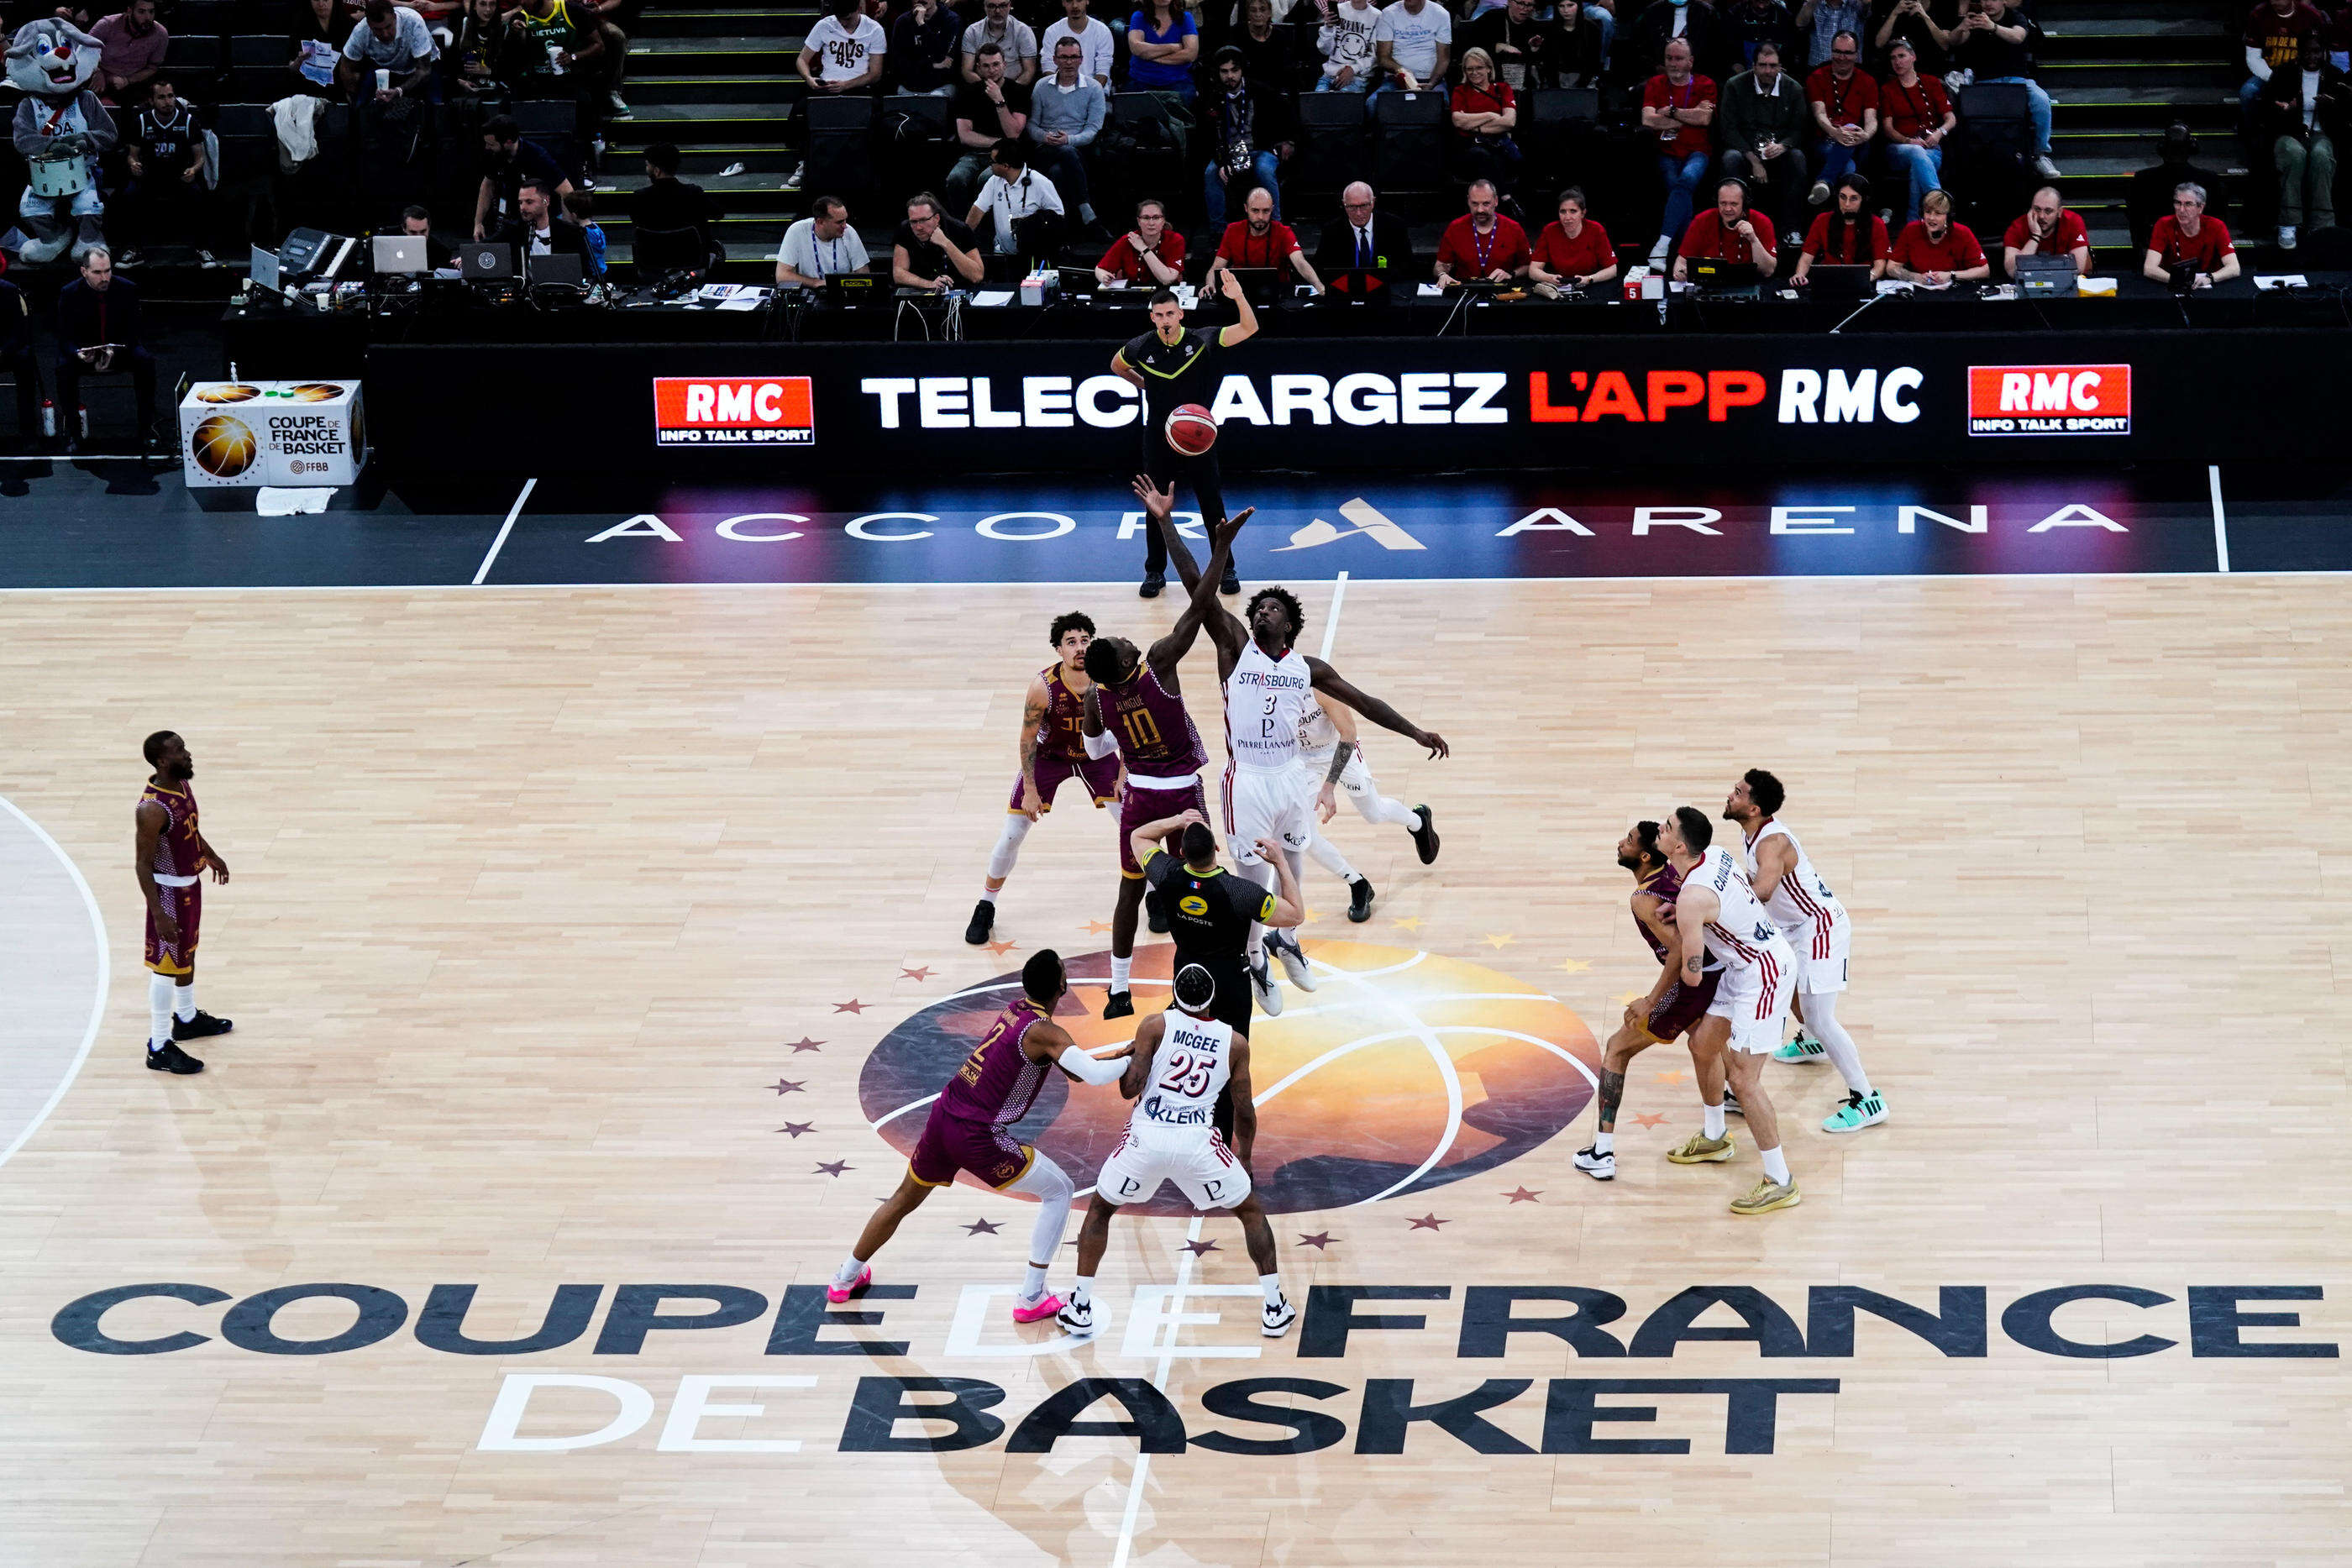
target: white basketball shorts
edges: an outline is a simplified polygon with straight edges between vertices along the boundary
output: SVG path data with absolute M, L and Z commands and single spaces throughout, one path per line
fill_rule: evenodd
M 1223 779 L 1225 827 L 1231 852 L 1238 863 L 1246 866 L 1260 863 L 1255 845 L 1260 839 L 1271 840 L 1290 852 L 1304 852 L 1312 840 L 1310 798 L 1301 796 L 1297 768 L 1257 768 L 1229 765 Z
M 1706 1016 L 1728 1019 L 1731 1025 L 1729 1048 L 1751 1054 L 1767 1054 L 1780 1048 L 1794 988 L 1791 956 L 1783 946 L 1766 949 L 1756 963 L 1743 968 L 1727 968 Z
M 1196 1210 L 1232 1209 L 1246 1199 L 1253 1189 L 1250 1175 L 1213 1129 L 1188 1129 L 1140 1134 L 1130 1124 L 1097 1176 L 1097 1192 L 1113 1207 L 1150 1200 L 1165 1181 L 1173 1181 Z
M 1793 928 L 1784 928 L 1783 934 L 1796 956 L 1795 990 L 1800 995 L 1839 992 L 1847 988 L 1852 925 L 1850 918 L 1841 910 L 1824 930 L 1811 921 Z

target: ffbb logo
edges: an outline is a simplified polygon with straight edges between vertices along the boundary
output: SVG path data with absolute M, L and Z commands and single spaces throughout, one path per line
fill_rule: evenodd
M 725 446 L 813 444 L 814 437 L 812 383 L 808 377 L 776 377 L 757 379 L 655 378 L 656 444 Z
M 1971 367 L 1969 373 L 1969 433 L 1972 435 L 2066 435 L 2129 434 L 2131 427 L 2131 367 L 2126 363 L 2097 365 Z

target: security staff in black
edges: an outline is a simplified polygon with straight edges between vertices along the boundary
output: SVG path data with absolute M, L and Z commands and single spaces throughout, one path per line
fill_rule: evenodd
M 1215 837 L 1197 811 L 1142 825 L 1132 834 L 1132 845 L 1149 887 L 1164 902 L 1176 950 L 1171 971 L 1198 963 L 1216 982 L 1209 1015 L 1246 1036 L 1252 1021 L 1252 995 L 1244 951 L 1253 921 L 1278 928 L 1292 928 L 1304 921 L 1303 898 L 1283 856 L 1270 856 L 1280 878 L 1277 891 L 1270 894 L 1254 881 L 1231 874 L 1218 864 Z M 1219 1095 L 1213 1120 L 1219 1132 L 1230 1139 L 1233 1115 L 1230 1092 Z M 1160 848 L 1163 836 L 1181 827 L 1181 859 Z
M 1219 472 L 1213 451 L 1192 458 L 1170 448 L 1163 434 L 1168 414 L 1187 402 L 1213 409 L 1224 373 L 1223 351 L 1247 340 L 1257 332 L 1257 321 L 1237 279 L 1228 271 L 1223 273 L 1225 297 L 1238 308 L 1237 324 L 1219 329 L 1183 329 L 1183 310 L 1172 289 L 1155 290 L 1149 307 L 1154 330 L 1136 338 L 1113 354 L 1110 371 L 1143 392 L 1142 464 L 1155 488 L 1168 489 L 1180 477 L 1191 485 L 1204 525 L 1212 530 L 1225 518 Z M 1139 596 L 1157 597 L 1165 587 L 1166 550 L 1157 528 L 1145 528 L 1147 559 Z M 1239 593 L 1238 575 L 1229 562 L 1219 590 L 1227 595 Z

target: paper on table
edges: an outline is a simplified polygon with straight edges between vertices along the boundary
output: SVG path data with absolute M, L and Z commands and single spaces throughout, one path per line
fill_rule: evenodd
M 1012 305 L 1015 298 L 1015 292 L 1009 290 L 983 290 L 975 293 L 971 298 L 976 307 L 989 308 Z
M 718 308 L 722 311 L 752 311 L 760 308 L 767 302 L 764 291 L 754 289 L 750 292 L 740 294 L 719 303 Z
M 2257 276 L 2254 280 L 2257 290 L 2267 291 L 2288 287 L 2308 287 L 2307 278 L 2303 275 Z

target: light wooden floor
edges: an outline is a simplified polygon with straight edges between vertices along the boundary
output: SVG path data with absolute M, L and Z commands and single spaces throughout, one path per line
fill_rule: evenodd
M 9 597 L 0 603 L 0 790 L 56 835 L 97 888 L 112 938 L 111 1009 L 79 1081 L 0 1176 L 0 1563 L 51 1568 L 257 1564 L 1109 1564 L 1119 1549 L 1134 1445 L 1080 1438 L 1048 1455 L 835 1453 L 855 1377 L 873 1371 L 999 1381 L 1010 1418 L 1078 1375 L 1149 1375 L 1105 1353 L 980 1362 L 940 1354 L 960 1288 L 1007 1279 L 1028 1206 L 957 1188 L 910 1222 L 880 1272 L 923 1293 L 886 1306 L 907 1363 L 763 1358 L 764 1326 L 654 1336 L 641 1356 L 451 1357 L 402 1335 L 350 1355 L 89 1355 L 51 1338 L 50 1316 L 82 1293 L 136 1281 L 373 1283 L 419 1305 L 435 1282 L 480 1282 L 474 1333 L 523 1332 L 563 1281 L 734 1282 L 769 1294 L 824 1278 L 899 1163 L 856 1113 L 859 1059 L 898 1018 L 1007 964 L 959 940 L 1003 809 L 1021 691 L 1059 609 L 1149 632 L 1173 612 L 1114 593 L 1006 588 Z M 2001 1335 L 2000 1308 L 2029 1290 L 2095 1281 L 2161 1291 L 2170 1306 L 2072 1306 L 2058 1321 L 2079 1338 L 2188 1337 L 2188 1285 L 2316 1284 L 2301 1329 L 2247 1338 L 2343 1340 L 2352 1329 L 2343 1162 L 2352 893 L 2352 685 L 2337 580 L 2278 579 L 1349 586 L 1335 662 L 1453 740 L 1449 763 L 1374 737 L 1383 783 L 1439 810 L 1446 848 L 1433 869 L 1345 814 L 1336 834 L 1384 894 L 1370 938 L 1463 956 L 1556 991 L 1601 1033 L 1643 972 L 1610 847 L 1632 817 L 1689 800 L 1713 810 L 1738 768 L 1765 764 L 1859 929 L 1847 1016 L 1895 1112 L 1888 1126 L 1841 1142 L 1812 1130 L 1835 1096 L 1829 1071 L 1774 1068 L 1805 1206 L 1757 1222 L 1723 1212 L 1754 1162 L 1683 1171 L 1659 1158 L 1696 1113 L 1664 1051 L 1634 1071 L 1619 1182 L 1599 1188 L 1569 1166 L 1590 1120 L 1506 1168 L 1412 1199 L 1279 1221 L 1294 1298 L 1318 1283 L 1574 1284 L 1617 1291 L 1637 1319 L 1685 1284 L 1755 1284 L 1801 1318 L 1807 1285 L 1857 1282 L 1930 1303 L 1941 1284 L 1990 1288 L 1990 1355 L 1954 1361 L 1867 1319 L 1853 1359 L 1759 1362 L 1750 1344 L 1687 1345 L 1671 1361 L 1584 1363 L 1532 1336 L 1500 1362 L 1454 1359 L 1457 1305 L 1433 1304 L 1430 1333 L 1362 1335 L 1344 1361 L 1175 1362 L 1175 1401 L 1231 1375 L 1317 1377 L 1349 1388 L 1399 1375 L 1444 1398 L 1491 1376 L 1838 1376 L 1843 1393 L 1782 1400 L 1777 1453 L 1725 1458 L 1720 1399 L 1661 1399 L 1660 1425 L 1603 1435 L 1691 1437 L 1689 1457 L 1483 1457 L 1424 1425 L 1403 1456 L 1159 1457 L 1138 1494 L 1130 1560 L 1160 1568 L 1514 1563 L 2333 1564 L 2346 1562 L 2352 1378 L 2342 1360 L 2051 1358 Z M 234 861 L 235 883 L 207 897 L 201 999 L 239 1024 L 193 1081 L 148 1074 L 129 835 L 142 734 L 168 725 L 191 738 L 208 833 Z M 657 1452 L 661 1417 L 623 1442 L 563 1455 L 474 1451 L 506 1371 L 625 1376 L 667 1402 L 681 1374 L 818 1375 L 813 1390 L 720 1391 L 770 1409 L 702 1433 L 803 1439 L 797 1455 Z M 1086 948 L 1108 901 L 1107 822 L 1072 809 L 1037 831 L 1002 905 L 1007 940 Z M 1185 1221 L 1121 1222 L 1106 1281 L 1170 1281 Z M 220 1310 L 151 1301 L 108 1318 L 118 1333 L 217 1333 Z M 1214 1220 L 1198 1280 L 1247 1282 L 1236 1237 Z M 314 1304 L 281 1315 L 281 1333 L 330 1334 L 350 1312 Z M 1312 936 L 1354 935 L 1320 873 Z M 1496 1421 L 1533 1442 L 1541 1387 Z M 604 1410 L 584 1396 L 545 1404 L 547 1430 Z M 1187 674 L 1197 706 L 1214 685 L 1205 643 Z

